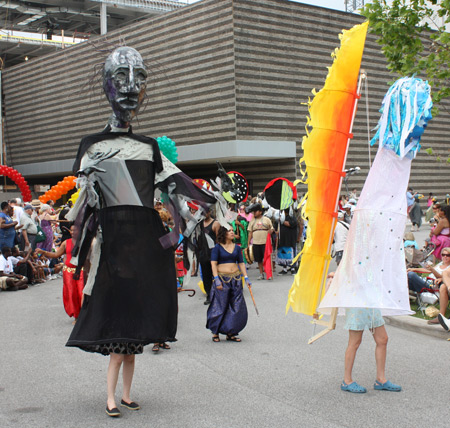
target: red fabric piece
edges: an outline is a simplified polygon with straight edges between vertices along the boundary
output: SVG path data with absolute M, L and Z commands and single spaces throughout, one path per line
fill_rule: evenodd
M 64 269 L 63 270 L 63 301 L 65 310 L 68 316 L 77 319 L 81 309 L 84 285 L 84 271 L 81 271 L 79 280 L 75 280 L 73 277 L 74 272 L 70 272 Z M 70 263 L 72 249 L 73 245 L 72 239 L 69 239 L 65 241 L 66 243 L 66 249 L 65 266 L 73 269 L 75 266 Z
M 83 292 L 84 284 L 84 273 L 85 272 L 81 271 L 79 280 L 73 280 L 73 274 L 67 271 L 63 271 L 63 301 L 65 310 L 68 316 L 77 319 L 79 315 L 81 308 Z
M 271 234 L 269 233 L 268 232 L 265 247 L 265 249 L 263 263 L 263 267 L 266 274 L 266 278 L 267 280 L 273 277 L 272 264 L 272 255 L 273 249 L 272 247 Z

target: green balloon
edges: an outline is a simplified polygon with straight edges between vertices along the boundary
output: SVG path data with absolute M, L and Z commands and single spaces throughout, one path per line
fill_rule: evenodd
M 158 143 L 159 147 L 161 151 L 168 160 L 175 164 L 178 160 L 178 155 L 175 142 L 168 137 L 167 136 L 157 137 L 156 139 Z

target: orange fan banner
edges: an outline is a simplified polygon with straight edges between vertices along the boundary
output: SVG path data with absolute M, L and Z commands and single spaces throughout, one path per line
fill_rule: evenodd
M 340 34 L 341 46 L 332 55 L 334 60 L 323 87 L 309 104 L 309 115 L 306 128 L 307 136 L 303 138 L 302 146 L 304 155 L 299 164 L 305 163 L 307 178 L 308 190 L 304 213 L 308 221 L 307 237 L 302 253 L 301 263 L 289 293 L 286 312 L 291 308 L 295 312 L 313 315 L 320 301 L 331 256 L 331 247 L 337 215 L 337 205 L 345 164 L 358 95 L 357 90 L 358 78 L 368 25 L 366 22 Z
M 50 200 L 56 201 L 66 194 L 75 187 L 76 183 L 75 184 L 76 176 L 66 176 L 63 180 L 58 182 L 56 185 L 51 187 L 45 194 L 40 196 L 38 200 L 42 203 L 46 203 Z

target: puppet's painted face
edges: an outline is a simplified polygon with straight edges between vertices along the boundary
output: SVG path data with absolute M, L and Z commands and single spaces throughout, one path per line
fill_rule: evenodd
M 105 63 L 103 77 L 103 89 L 117 119 L 128 124 L 137 113 L 143 101 L 145 95 L 147 72 L 141 56 L 135 49 L 128 47 L 121 47 L 114 50 L 108 57 Z

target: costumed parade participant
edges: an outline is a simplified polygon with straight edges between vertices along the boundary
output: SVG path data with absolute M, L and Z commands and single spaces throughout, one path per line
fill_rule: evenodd
M 201 269 L 203 283 L 206 294 L 205 305 L 210 305 L 210 295 L 213 279 L 213 274 L 211 266 L 211 249 L 216 245 L 217 239 L 217 235 L 220 225 L 211 215 L 211 211 L 209 209 L 205 218 L 200 225 L 200 234 L 198 242 L 199 246 L 198 259 Z
M 206 328 L 210 329 L 213 335 L 212 338 L 213 342 L 220 342 L 219 334 L 225 334 L 227 340 L 231 341 L 240 342 L 241 340 L 238 335 L 244 328 L 247 324 L 248 314 L 245 300 L 243 295 L 242 276 L 243 276 L 247 285 L 251 285 L 248 278 L 241 250 L 239 246 L 233 242 L 234 238 L 234 234 L 233 230 L 229 230 L 224 227 L 220 227 L 217 238 L 219 243 L 214 248 L 211 253 L 211 262 L 214 279 L 213 286 L 211 290 L 211 302 L 207 312 L 207 321 Z
M 73 317 L 76 321 L 80 312 L 83 299 L 84 279 L 84 272 L 82 269 L 78 279 L 74 279 L 74 274 L 77 266 L 70 263 L 72 251 L 76 238 L 74 235 L 74 231 L 75 227 L 71 225 L 70 232 L 73 238 L 65 240 L 55 252 L 44 250 L 40 248 L 36 250 L 39 253 L 50 259 L 57 259 L 64 255 L 65 255 L 63 270 L 63 300 L 65 311 L 69 317 Z
M 281 216 L 279 224 L 279 237 L 277 255 L 277 263 L 283 268 L 277 275 L 286 275 L 289 271 L 293 274 L 295 274 L 296 270 L 292 262 L 295 259 L 298 234 L 298 225 L 296 217 L 289 214 L 289 210 L 285 210 Z
M 362 191 L 354 214 L 342 260 L 318 309 L 321 313 L 334 308 L 345 308 L 346 316 L 345 328 L 349 330 L 349 341 L 345 356 L 345 374 L 341 390 L 362 394 L 367 390 L 352 380 L 352 370 L 355 357 L 365 329 L 371 329 L 376 345 L 375 353 L 377 374 L 374 390 L 400 391 L 401 387 L 388 381 L 385 376 L 386 349 L 388 337 L 384 325 L 383 315 L 404 315 L 412 313 L 410 309 L 403 239 L 407 215 L 407 202 L 404 196 L 408 185 L 412 160 L 420 150 L 420 139 L 431 116 L 432 103 L 429 84 L 417 78 L 401 78 L 391 87 L 384 98 L 377 133 L 371 143 L 379 142 L 379 149 Z
M 243 255 L 244 263 L 250 263 L 246 258 L 245 251 L 248 247 L 248 227 L 249 223 L 245 218 L 241 216 L 241 212 L 240 210 L 238 216 L 231 224 L 235 236 L 234 241 L 241 249 Z
M 84 291 L 85 298 L 78 320 L 66 345 L 110 356 L 107 378 L 107 414 L 114 417 L 121 416 L 114 398 L 120 369 L 123 363 L 123 390 L 120 405 L 132 410 L 141 408 L 130 396 L 136 354 L 142 354 L 145 344 L 175 341 L 177 326 L 177 284 L 174 260 L 174 247 L 178 244 L 180 227 L 186 237 L 196 227 L 204 212 L 215 200 L 211 193 L 197 186 L 162 154 L 155 139 L 133 133 L 130 124 L 145 98 L 147 73 L 143 58 L 134 48 L 120 46 L 108 56 L 103 68 L 103 89 L 113 111 L 107 126 L 101 133 L 85 137 L 81 142 L 73 168 L 78 175 L 77 184 L 81 189 L 76 203 L 66 218 L 74 221 L 80 233 L 73 249 L 71 263 L 77 266 L 74 276 L 78 276 L 90 251 L 91 268 Z M 153 207 L 155 186 L 167 196 L 166 205 L 175 222 L 172 232 L 166 231 L 158 213 Z M 193 217 L 185 204 L 190 200 L 200 206 L 198 212 Z M 185 220 L 181 225 L 179 212 Z
M 285 275 L 290 270 L 293 275 L 296 271 L 295 265 L 292 264 L 296 254 L 297 240 L 299 235 L 298 222 L 293 209 L 298 197 L 296 188 L 292 182 L 285 178 L 280 177 L 272 180 L 264 187 L 264 205 L 270 205 L 267 216 L 274 220 L 277 230 L 279 238 L 277 242 L 276 261 L 282 268 L 280 275 Z
M 383 114 L 376 137 L 380 142 L 380 147 L 355 210 L 341 262 L 321 303 L 329 265 L 340 190 L 345 172 L 345 162 L 362 81 L 366 76 L 363 70 L 358 78 L 368 24 L 366 22 L 342 33 L 340 49 L 335 51 L 333 65 L 330 69 L 323 87 L 309 104 L 309 129 L 302 145 L 306 170 L 302 170 L 303 178 L 307 172 L 308 197 L 305 207 L 305 215 L 308 220 L 308 230 L 300 267 L 290 291 L 286 309 L 314 316 L 313 324 L 328 326 L 308 341 L 313 342 L 335 328 L 338 308 L 348 308 L 349 345 L 346 354 L 344 383 L 340 386 L 344 391 L 357 392 L 367 391 L 351 379 L 353 361 L 365 327 L 372 328 L 377 341 L 377 377 L 374 389 L 398 391 L 402 388 L 384 379 L 384 371 L 387 339 L 381 315 L 401 315 L 410 314 L 403 241 L 407 210 L 405 197 L 412 159 L 420 148 L 419 140 L 429 116 L 431 105 L 429 86 L 419 79 L 400 79 L 389 91 L 384 100 Z M 322 319 L 317 312 L 324 314 L 329 310 L 331 314 L 329 323 Z
M 271 220 L 263 215 L 263 209 L 261 204 L 257 203 L 251 206 L 254 217 L 250 222 L 248 226 L 248 242 L 253 244 L 253 250 L 254 260 L 257 262 L 260 274 L 258 280 L 265 280 L 265 269 L 267 275 L 267 279 L 272 279 L 271 260 L 271 253 L 267 256 L 266 246 L 271 237 L 271 235 L 274 231 Z M 269 257 L 269 268 L 264 269 L 264 264 L 267 260 Z

